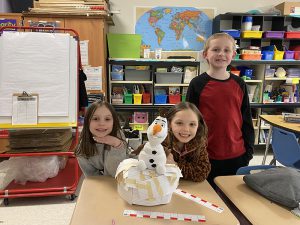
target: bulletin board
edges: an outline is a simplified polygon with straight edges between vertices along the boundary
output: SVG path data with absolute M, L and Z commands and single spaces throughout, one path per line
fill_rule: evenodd
M 37 127 L 77 126 L 77 73 L 78 69 L 77 60 L 77 40 L 68 33 L 21 32 L 4 31 L 0 37 L 0 128 L 7 128 L 12 127 L 12 98 L 14 94 L 25 92 L 29 94 L 32 93 L 38 94 L 38 120 Z

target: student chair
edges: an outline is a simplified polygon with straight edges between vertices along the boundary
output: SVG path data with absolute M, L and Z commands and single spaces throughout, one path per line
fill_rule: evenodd
M 294 133 L 286 131 L 276 127 L 273 127 L 272 136 L 272 146 L 274 157 L 274 159 L 284 166 L 300 169 L 300 147 L 297 139 Z
M 275 165 L 257 165 L 253 166 L 249 166 L 241 167 L 237 170 L 236 175 L 243 175 L 250 174 L 251 171 L 258 170 L 264 170 L 276 167 Z

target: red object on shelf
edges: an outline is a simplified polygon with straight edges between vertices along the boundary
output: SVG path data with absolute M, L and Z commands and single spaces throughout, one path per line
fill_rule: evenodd
M 294 32 L 296 31 L 292 32 L 285 32 L 285 38 L 294 39 L 292 38 L 298 39 L 299 38 L 300 40 L 300 32 Z
M 151 97 L 150 93 L 143 93 L 142 96 L 142 100 L 143 104 L 146 104 L 151 103 Z
M 294 51 L 294 59 L 296 60 L 300 60 L 300 51 Z
M 180 96 L 181 97 L 180 95 L 169 95 L 169 103 L 172 104 L 176 104 L 180 102 L 181 100 Z
M 241 54 L 240 57 L 242 60 L 261 60 L 261 56 L 263 55 L 260 54 Z

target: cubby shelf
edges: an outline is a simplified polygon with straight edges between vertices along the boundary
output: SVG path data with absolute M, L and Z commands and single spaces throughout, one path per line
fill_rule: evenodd
M 252 69 L 253 73 L 253 76 L 251 80 L 244 80 L 249 86 L 260 85 L 257 101 L 250 103 L 254 120 L 253 122 L 255 127 L 259 129 L 255 129 L 256 135 L 255 144 L 264 144 L 265 141 L 263 137 L 266 137 L 267 128 L 261 124 L 259 117 L 260 114 L 269 113 L 273 114 L 283 112 L 281 111 L 294 112 L 298 112 L 300 107 L 299 96 L 296 102 L 272 102 L 264 103 L 263 97 L 264 91 L 268 85 L 278 89 L 283 86 L 288 86 L 294 78 L 278 77 L 272 77 L 266 76 L 266 70 L 270 68 L 275 69 L 282 67 L 286 70 L 290 68 L 300 68 L 300 60 L 289 59 L 287 60 L 249 60 L 233 59 L 231 65 L 233 67 L 246 67 Z M 260 31 L 286 31 L 287 26 L 291 26 L 294 28 L 300 28 L 300 18 L 297 17 L 269 15 L 264 14 L 260 15 L 255 15 L 236 13 L 227 13 L 225 14 L 221 14 L 216 17 L 214 21 L 213 30 L 214 33 L 221 32 L 224 30 L 241 30 L 243 18 L 245 16 L 251 16 L 253 20 L 253 25 L 260 25 Z M 276 45 L 277 49 L 281 51 L 286 50 L 283 48 L 291 49 L 300 48 L 300 38 L 265 38 L 264 36 L 261 38 L 244 38 L 238 37 L 234 38 L 240 48 L 247 48 L 250 46 L 262 47 L 272 45 Z

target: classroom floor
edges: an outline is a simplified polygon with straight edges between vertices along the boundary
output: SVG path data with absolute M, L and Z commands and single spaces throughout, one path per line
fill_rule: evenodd
M 0 201 L 0 224 L 3 225 L 42 225 L 69 225 L 76 202 L 76 198 L 73 202 L 64 196 L 56 196 L 54 197 L 28 198 L 22 198 L 10 199 L 8 206 L 4 206 L 2 198 Z M 254 158 L 250 161 L 250 165 L 258 165 L 262 163 L 263 155 L 263 151 L 258 151 L 254 156 Z M 273 156 L 268 155 L 266 163 L 268 164 L 271 160 Z M 78 196 L 80 189 L 82 178 L 76 192 L 77 197 Z

